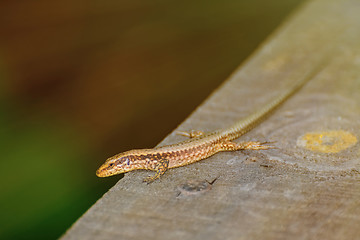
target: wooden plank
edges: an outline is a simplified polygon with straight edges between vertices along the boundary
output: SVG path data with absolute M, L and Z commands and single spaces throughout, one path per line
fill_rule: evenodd
M 184 167 L 170 170 L 161 180 L 148 185 L 142 183 L 142 179 L 150 174 L 146 170 L 128 173 L 66 232 L 62 239 L 360 239 L 360 209 L 360 149 L 357 143 L 360 132 L 359 128 L 360 102 L 360 2 L 356 0 L 320 0 L 308 2 L 290 19 L 273 34 L 270 39 L 192 114 L 177 130 L 195 129 L 209 131 L 227 126 L 240 117 L 245 116 L 284 90 L 295 80 L 303 76 L 304 72 L 314 67 L 324 57 L 329 58 L 329 64 L 297 94 L 287 102 L 270 118 L 240 140 L 264 140 L 275 141 L 278 149 L 263 151 L 228 152 L 218 154 L 206 160 Z M 168 144 L 183 140 L 183 138 L 172 133 L 160 144 Z M 189 180 L 194 185 L 206 186 L 202 191 L 189 191 Z

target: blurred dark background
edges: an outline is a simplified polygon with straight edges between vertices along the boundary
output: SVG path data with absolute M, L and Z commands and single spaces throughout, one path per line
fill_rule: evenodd
M 302 1 L 298 0 L 264 0 L 244 1 L 236 0 L 214 1 L 143 1 L 41 0 L 0 1 L 0 178 L 1 202 L 0 239 L 52 239 L 58 237 L 122 176 L 100 179 L 95 176 L 96 169 L 108 157 L 122 151 L 134 148 L 153 147 L 189 115 L 195 107 L 201 103 Z

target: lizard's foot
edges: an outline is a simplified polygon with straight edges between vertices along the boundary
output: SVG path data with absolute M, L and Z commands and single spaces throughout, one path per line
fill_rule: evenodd
M 202 131 L 196 130 L 192 130 L 187 132 L 185 131 L 177 131 L 176 134 L 191 138 L 195 138 L 200 136 L 204 134 L 206 134 Z
M 158 160 L 157 164 L 155 166 L 156 174 L 152 176 L 150 176 L 144 179 L 143 182 L 146 182 L 147 184 L 151 183 L 157 179 L 158 179 L 167 171 L 169 163 L 169 160 L 165 159 L 160 159 L 162 160 Z
M 148 184 L 149 184 L 155 181 L 155 180 L 160 178 L 160 175 L 158 174 L 156 174 L 152 176 L 149 176 L 143 179 L 143 182 L 147 183 Z
M 264 141 L 266 142 L 261 142 L 255 141 L 257 142 L 245 142 L 241 144 L 244 144 L 244 149 L 257 150 L 261 150 L 273 149 L 277 148 L 273 145 L 271 145 L 271 144 L 275 142 Z M 270 145 L 266 145 L 269 144 L 270 144 Z
M 274 142 L 258 142 L 260 141 L 252 142 L 254 141 L 249 142 L 245 142 L 237 143 L 229 141 L 222 143 L 222 149 L 225 151 L 247 150 L 264 150 L 277 148 L 275 146 L 271 145 L 265 145 Z

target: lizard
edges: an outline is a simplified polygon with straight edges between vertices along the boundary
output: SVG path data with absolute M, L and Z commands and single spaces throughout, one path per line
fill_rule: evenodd
M 250 149 L 251 150 L 264 150 L 274 148 L 267 142 L 252 141 L 236 143 L 231 141 L 238 138 L 252 129 L 266 119 L 276 109 L 291 96 L 296 92 L 308 81 L 318 73 L 318 68 L 307 73 L 304 78 L 298 80 L 289 88 L 279 95 L 273 100 L 265 104 L 255 112 L 241 119 L 229 127 L 211 132 L 207 133 L 200 131 L 178 132 L 178 134 L 190 137 L 190 139 L 174 144 L 157 147 L 150 149 L 136 149 L 123 152 L 109 158 L 104 162 L 96 172 L 97 177 L 106 177 L 141 169 L 156 171 L 154 175 L 146 178 L 142 181 L 150 183 L 159 178 L 169 169 L 188 165 L 209 157 L 221 151 L 233 151 Z

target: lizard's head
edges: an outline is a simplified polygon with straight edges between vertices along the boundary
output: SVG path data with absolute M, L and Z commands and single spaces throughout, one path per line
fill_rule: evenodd
M 104 164 L 103 163 L 97 171 L 96 170 L 96 175 L 99 177 L 106 177 L 118 174 L 127 172 L 133 170 L 134 170 L 132 165 L 131 164 L 130 155 L 131 155 L 130 151 L 122 153 L 121 153 L 107 159 Z

